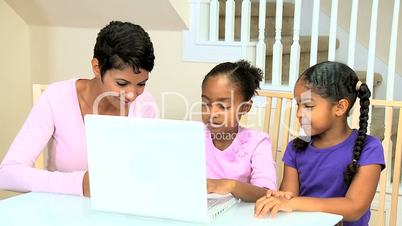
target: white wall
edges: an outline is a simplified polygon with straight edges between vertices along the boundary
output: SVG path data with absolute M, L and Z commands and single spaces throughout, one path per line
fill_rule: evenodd
M 162 106 L 163 92 L 175 92 L 183 95 L 182 97 L 171 95 L 166 95 L 164 108 L 165 114 L 165 118 L 182 119 L 184 118 L 187 110 L 193 104 L 200 101 L 201 97 L 201 82 L 205 74 L 209 72 L 215 64 L 207 63 L 201 63 L 183 62 L 182 57 L 182 32 L 152 31 L 151 30 L 150 35 L 154 45 L 156 59 L 155 66 L 150 79 L 149 88 L 151 90 L 159 105 Z M 184 98 L 189 101 L 187 107 L 183 99 Z M 199 106 L 194 109 L 200 109 L 200 106 Z
M 0 161 L 8 149 L 12 140 L 21 126 L 31 106 L 31 91 L 30 66 L 30 53 L 29 26 L 2 0 L 0 0 L 0 28 L 2 35 L 0 35 L 0 95 L 1 99 L 0 120 Z
M 2 0 L 0 0 L 0 28 L 1 32 L 0 39 L 0 94 L 1 101 L 0 114 L 0 161 L 2 160 L 18 130 L 19 130 L 31 106 L 31 98 L 30 63 L 29 48 L 30 44 L 29 39 L 29 26 Z M 0 191 L 0 200 L 13 195 L 16 193 Z
M 189 28 L 190 23 L 189 2 L 190 1 L 176 0 L 169 0 L 170 4 L 175 10 L 187 28 Z
M 45 84 L 61 80 L 78 77 L 91 78 L 92 73 L 90 64 L 93 54 L 93 48 L 98 30 L 98 29 L 67 28 L 59 27 L 52 27 L 32 26 L 30 27 L 31 56 L 32 80 L 33 83 L 41 83 Z
M 177 30 L 184 29 L 185 25 L 178 14 L 178 10 L 182 11 L 186 4 L 186 0 L 157 1 L 141 0 L 115 0 L 111 1 L 87 0 L 83 1 L 77 0 L 32 0 L 28 1 L 24 0 L 5 0 L 29 25 L 48 26 L 76 27 L 87 28 L 96 28 L 101 27 L 113 20 L 128 21 L 132 21 L 142 25 L 145 28 L 149 30 Z M 175 3 L 175 7 L 172 7 L 172 3 Z

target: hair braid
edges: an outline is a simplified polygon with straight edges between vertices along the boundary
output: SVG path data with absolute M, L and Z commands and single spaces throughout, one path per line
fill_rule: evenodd
M 348 165 L 346 170 L 344 173 L 344 179 L 346 184 L 349 185 L 351 182 L 355 174 L 358 172 L 359 166 L 358 162 L 360 158 L 361 152 L 363 148 L 365 140 L 367 136 L 367 131 L 369 114 L 370 99 L 371 93 L 368 87 L 365 83 L 362 83 L 360 87 L 357 91 L 358 96 L 360 100 L 360 109 L 359 124 L 358 135 L 355 141 L 353 152 L 353 158 L 352 162 Z

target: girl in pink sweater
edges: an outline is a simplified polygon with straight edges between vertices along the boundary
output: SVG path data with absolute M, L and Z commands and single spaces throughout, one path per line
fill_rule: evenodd
M 222 63 L 214 67 L 205 77 L 202 84 L 202 119 L 206 126 L 206 143 L 207 179 L 208 192 L 222 194 L 226 194 L 230 193 L 244 201 L 255 202 L 257 199 L 266 194 L 267 190 L 276 191 L 276 175 L 275 164 L 272 154 L 272 146 L 267 134 L 264 132 L 243 127 L 239 125 L 240 118 L 249 111 L 252 105 L 252 97 L 255 95 L 262 77 L 262 71 L 256 68 L 246 61 L 242 60 L 237 62 L 228 62 Z

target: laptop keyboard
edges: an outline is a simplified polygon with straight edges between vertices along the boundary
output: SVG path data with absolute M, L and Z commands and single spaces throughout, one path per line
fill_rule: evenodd
M 233 198 L 231 197 L 227 197 L 223 198 L 213 199 L 208 199 L 208 209 L 209 209 L 215 206 L 226 202 L 231 199 Z
M 208 208 L 210 208 L 216 205 L 218 205 L 216 204 L 220 201 L 217 199 L 208 199 Z

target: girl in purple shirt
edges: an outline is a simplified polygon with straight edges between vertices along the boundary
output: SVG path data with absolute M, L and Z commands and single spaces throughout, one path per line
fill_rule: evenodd
M 88 114 L 121 115 L 143 117 L 155 117 L 157 113 L 152 96 L 144 90 L 149 74 L 154 65 L 153 45 L 148 35 L 140 26 L 125 22 L 114 21 L 102 29 L 98 34 L 91 63 L 94 75 L 93 79 L 74 79 L 51 84 L 32 109 L 23 126 L 14 140 L 0 166 L 0 189 L 12 190 L 22 192 L 32 191 L 70 194 L 90 196 L 86 152 L 84 116 Z M 33 164 L 45 146 L 48 146 L 48 163 L 46 169 L 32 168 Z M 114 150 L 110 150 L 112 155 Z
M 365 83 L 360 82 L 355 72 L 345 64 L 334 62 L 323 62 L 309 68 L 299 77 L 294 89 L 294 95 L 298 105 L 297 116 L 301 126 L 307 136 L 294 139 L 287 147 L 283 160 L 285 164 L 284 175 L 280 189 L 285 192 L 267 194 L 256 202 L 255 212 L 256 216 L 262 216 L 269 213 L 273 216 L 279 211 L 319 211 L 343 215 L 345 226 L 367 226 L 370 218 L 370 205 L 375 194 L 381 171 L 385 168 L 383 149 L 380 141 L 376 138 L 367 134 L 370 91 Z M 359 128 L 355 130 L 351 129 L 347 122 L 347 117 L 358 96 L 360 100 L 360 109 Z
M 223 194 L 231 193 L 244 201 L 255 201 L 266 193 L 267 189 L 276 190 L 276 185 L 275 164 L 273 160 L 271 144 L 267 135 L 263 132 L 253 130 L 239 126 L 240 117 L 249 111 L 252 105 L 252 98 L 259 87 L 259 83 L 262 78 L 262 71 L 252 66 L 246 60 L 233 63 L 227 62 L 218 65 L 211 70 L 205 77 L 202 84 L 202 119 L 206 126 L 206 150 L 208 186 L 208 192 Z

